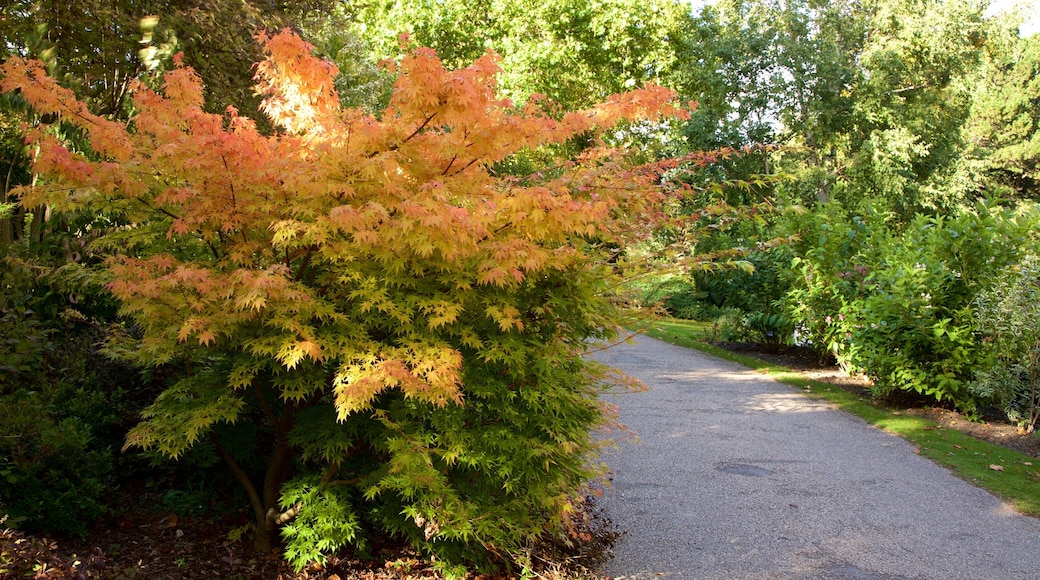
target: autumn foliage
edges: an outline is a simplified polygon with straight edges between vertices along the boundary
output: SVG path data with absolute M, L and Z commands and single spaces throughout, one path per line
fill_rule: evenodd
M 110 254 L 103 273 L 138 338 L 133 356 L 143 364 L 176 369 L 177 375 L 130 434 L 127 443 L 176 457 L 201 440 L 213 445 L 251 497 L 258 548 L 273 548 L 280 530 L 287 556 L 298 566 L 348 544 L 362 544 L 372 529 L 404 537 L 450 561 L 502 559 L 563 521 L 574 492 L 588 475 L 589 430 L 604 420 L 588 363 L 579 357 L 589 339 L 613 334 L 612 304 L 605 289 L 613 270 L 604 251 L 643 229 L 636 216 L 653 215 L 658 198 L 651 172 L 628 169 L 619 153 L 598 146 L 531 176 L 500 175 L 496 165 L 512 155 L 608 129 L 623 121 L 654 120 L 677 113 L 665 89 L 652 87 L 620 95 L 593 109 L 557 116 L 543 111 L 537 100 L 520 107 L 496 97 L 497 58 L 490 53 L 463 70 L 446 71 L 431 50 L 417 49 L 395 66 L 398 77 L 389 106 L 378 116 L 341 108 L 334 88 L 335 66 L 310 56 L 311 47 L 289 32 L 261 39 L 267 58 L 256 67 L 264 111 L 280 130 L 268 136 L 233 109 L 220 116 L 203 112 L 203 88 L 191 68 L 179 66 L 165 75 L 158 92 L 139 84 L 134 95 L 135 114 L 126 125 L 96 116 L 46 76 L 42 64 L 11 58 L 0 70 L 0 89 L 20 92 L 42 116 L 80 127 L 89 137 L 91 152 L 70 151 L 44 124 L 28 134 L 41 182 L 20 192 L 24 205 L 52 204 L 57 210 L 88 206 L 120 222 L 95 247 Z

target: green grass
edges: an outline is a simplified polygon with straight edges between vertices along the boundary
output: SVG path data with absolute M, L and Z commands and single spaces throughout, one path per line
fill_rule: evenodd
M 711 335 L 711 323 L 663 319 L 652 323 L 646 330 L 647 335 L 681 346 L 695 349 L 760 371 L 782 382 L 797 388 L 811 397 L 828 401 L 878 427 L 902 437 L 917 446 L 920 454 L 951 470 L 955 475 L 1002 498 L 1024 514 L 1040 517 L 1040 461 L 1027 455 L 974 438 L 958 430 L 947 428 L 929 419 L 904 415 L 899 411 L 883 407 L 834 385 L 810 379 L 788 368 L 767 363 L 755 358 L 730 352 L 705 342 Z M 1003 471 L 993 470 L 990 465 L 1003 466 Z

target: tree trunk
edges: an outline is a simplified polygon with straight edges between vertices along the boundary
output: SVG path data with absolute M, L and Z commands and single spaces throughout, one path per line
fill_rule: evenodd
M 254 537 L 254 548 L 261 553 L 269 553 L 279 548 L 277 534 L 279 526 L 280 507 L 279 502 L 282 486 L 288 478 L 292 457 L 287 440 L 288 428 L 283 428 L 280 420 L 274 449 L 267 467 L 263 485 L 262 496 L 263 515 L 256 523 L 256 531 Z M 288 411 L 283 417 L 288 418 Z
M 280 490 L 288 476 L 291 458 L 286 438 L 280 433 L 266 471 L 262 495 L 248 475 L 229 454 L 219 441 L 216 441 L 216 450 L 247 494 L 254 513 L 254 549 L 261 553 L 271 553 L 279 547 L 277 539 Z

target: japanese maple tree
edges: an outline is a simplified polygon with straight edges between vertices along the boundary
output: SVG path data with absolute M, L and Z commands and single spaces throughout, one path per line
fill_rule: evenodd
M 203 87 L 189 66 L 168 71 L 159 90 L 135 87 L 135 114 L 128 124 L 97 117 L 46 76 L 41 64 L 12 57 L 0 70 L 0 88 L 19 91 L 40 114 L 76 125 L 89 136 L 92 152 L 71 152 L 43 126 L 29 134 L 40 182 L 20 193 L 25 204 L 49 203 L 59 210 L 87 204 L 128 224 L 105 235 L 97 247 L 110 252 L 103 274 L 141 337 L 132 355 L 145 364 L 183 369 L 128 435 L 127 444 L 177 457 L 204 438 L 215 447 L 251 500 L 257 548 L 270 551 L 283 542 L 286 556 L 299 567 L 347 544 L 361 544 L 372 527 L 400 536 L 448 561 L 483 561 L 505 557 L 540 534 L 560 527 L 582 482 L 592 474 L 590 430 L 605 420 L 590 364 L 580 356 L 589 340 L 614 335 L 615 313 L 607 287 L 614 273 L 606 251 L 643 229 L 639 216 L 651 215 L 659 199 L 653 172 L 627 168 L 620 153 L 595 147 L 540 174 L 520 177 L 497 175 L 495 165 L 516 153 L 607 129 L 622 121 L 655 120 L 676 113 L 669 91 L 654 86 L 620 95 L 590 110 L 555 116 L 543 112 L 536 100 L 520 108 L 496 96 L 497 57 L 490 53 L 462 70 L 446 71 L 431 50 L 417 49 L 395 66 L 398 77 L 390 104 L 378 117 L 341 108 L 334 89 L 335 67 L 311 56 L 311 47 L 288 31 L 261 39 L 267 58 L 257 65 L 258 89 L 278 133 L 266 136 L 231 108 L 223 116 L 203 112 Z M 259 470 L 247 458 L 264 456 Z

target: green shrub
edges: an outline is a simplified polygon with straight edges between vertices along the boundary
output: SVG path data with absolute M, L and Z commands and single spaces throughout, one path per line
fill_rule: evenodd
M 704 319 L 712 322 L 712 340 L 719 340 L 735 342 L 747 342 L 753 340 L 745 323 L 747 314 L 737 308 L 705 308 L 706 315 Z
M 3 282 L 0 295 L 0 391 L 0 491 L 0 512 L 10 515 L 9 524 L 40 532 L 85 535 L 88 526 L 106 511 L 117 469 L 123 459 L 117 454 L 123 438 L 150 394 L 138 384 L 136 370 L 108 359 L 98 352 L 103 335 L 99 325 L 76 308 L 91 299 L 69 288 L 61 274 L 34 261 L 23 261 L 7 256 L 0 261 Z M 71 294 L 78 304 L 67 300 Z
M 872 212 L 868 205 L 861 216 L 848 215 L 840 205 L 830 202 L 808 215 L 800 214 L 788 222 L 803 228 L 793 264 L 795 277 L 782 303 L 799 332 L 819 353 L 833 355 L 844 368 L 860 370 L 873 378 L 875 394 L 883 396 L 898 392 L 910 392 L 952 403 L 963 410 L 973 412 L 984 390 L 968 388 L 975 369 L 987 360 L 987 349 L 979 343 L 976 333 L 978 319 L 974 311 L 976 297 L 993 283 L 1005 266 L 1018 260 L 1032 243 L 1038 215 L 1034 210 L 1017 212 L 982 203 L 946 217 L 917 216 L 901 234 L 892 230 L 883 215 Z
M 737 308 L 745 312 L 756 312 L 775 313 L 777 303 L 784 295 L 788 288 L 790 277 L 789 272 L 792 256 L 790 249 L 785 246 L 771 249 L 751 251 L 744 259 L 745 268 L 715 268 L 694 273 L 693 278 L 698 294 L 705 302 L 718 307 Z
M 642 307 L 661 306 L 671 317 L 695 320 L 703 320 L 704 304 L 692 280 L 684 276 L 667 276 L 648 280 L 643 280 L 633 286 L 638 293 L 638 301 Z
M 114 462 L 111 449 L 94 449 L 90 430 L 76 418 L 57 420 L 47 414 L 46 406 L 32 394 L 5 397 L 2 407 L 4 419 L 0 420 L 0 427 L 6 435 L 0 462 L 0 508 L 20 527 L 36 531 L 61 532 L 85 536 L 87 528 L 105 509 L 104 497 L 110 492 Z
M 1006 271 L 993 287 L 981 293 L 976 300 L 976 317 L 980 331 L 991 350 L 991 357 L 977 371 L 970 390 L 978 396 L 992 399 L 1002 406 L 1010 419 L 1017 422 L 1025 431 L 1034 432 L 1040 413 L 1040 341 L 1040 257 L 1030 255 Z
M 879 245 L 878 255 L 882 257 L 866 278 L 870 288 L 856 317 L 852 341 L 856 346 L 855 361 L 874 381 L 874 392 L 883 395 L 896 391 L 912 391 L 943 401 L 950 401 L 964 411 L 973 412 L 979 398 L 967 387 L 975 368 L 983 364 L 985 354 L 976 341 L 977 322 L 973 306 L 976 297 L 995 281 L 1004 267 L 1020 258 L 1037 223 L 1036 213 L 1015 214 L 1009 210 L 993 209 L 981 202 L 974 211 L 964 210 L 950 217 L 919 217 L 910 223 L 905 234 Z
M 781 351 L 783 347 L 790 344 L 793 337 L 794 325 L 785 315 L 773 313 L 753 312 L 744 317 L 744 325 L 751 340 L 766 347 L 768 352 L 776 353 Z
M 855 346 L 851 339 L 867 288 L 866 279 L 874 262 L 867 253 L 869 244 L 884 238 L 887 231 L 882 216 L 868 214 L 866 218 L 847 215 L 840 203 L 832 202 L 821 206 L 811 213 L 797 212 L 787 217 L 785 226 L 802 236 L 789 272 L 792 277 L 787 291 L 781 302 L 781 309 L 797 328 L 800 341 L 809 345 L 824 359 L 832 357 L 846 370 L 852 370 Z

